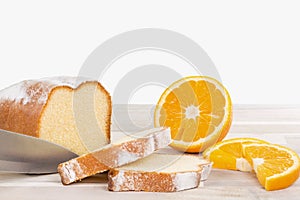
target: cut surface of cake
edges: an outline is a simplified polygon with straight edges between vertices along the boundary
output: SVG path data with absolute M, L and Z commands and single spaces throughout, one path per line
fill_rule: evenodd
M 111 169 L 108 176 L 109 181 L 108 184 L 108 189 L 112 191 L 136 191 L 159 192 L 172 192 L 190 189 L 198 187 L 201 180 L 207 179 L 211 169 L 211 165 L 209 161 L 202 159 L 198 156 L 184 154 L 172 155 L 155 153 L 145 158 L 121 167 Z
M 107 145 L 95 151 L 81 156 L 60 164 L 58 167 L 58 171 L 61 177 L 62 184 L 69 184 L 80 180 L 87 177 L 94 175 L 98 173 L 104 172 L 112 168 L 118 167 L 135 161 L 148 156 L 153 153 L 157 150 L 168 146 L 171 142 L 170 129 L 166 128 L 156 128 L 140 132 L 124 137 L 117 141 Z
M 79 155 L 90 152 L 103 146 L 110 142 L 110 129 L 112 108 L 110 95 L 98 81 L 80 77 L 50 77 L 41 79 L 23 81 L 0 91 L 0 128 L 3 129 L 36 137 L 58 144 L 66 148 Z

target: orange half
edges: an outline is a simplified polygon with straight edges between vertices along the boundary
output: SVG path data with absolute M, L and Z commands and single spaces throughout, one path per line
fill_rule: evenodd
M 170 85 L 161 96 L 156 107 L 154 117 L 154 123 L 155 127 L 165 126 L 171 128 L 171 133 L 173 141 L 171 146 L 181 151 L 194 153 L 201 152 L 210 146 L 223 139 L 226 135 L 230 127 L 232 119 L 232 103 L 228 92 L 220 82 L 210 77 L 202 76 L 190 76 L 179 80 Z

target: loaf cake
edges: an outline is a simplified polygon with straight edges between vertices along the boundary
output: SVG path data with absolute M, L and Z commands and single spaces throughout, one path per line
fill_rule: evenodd
M 160 154 L 153 154 L 145 158 L 118 168 L 111 169 L 108 175 L 108 189 L 112 191 L 136 191 L 159 192 L 172 192 L 190 189 L 198 187 L 201 180 L 205 180 L 210 172 L 211 165 L 208 161 L 202 159 L 198 156 L 183 154 L 176 155 Z
M 157 150 L 164 147 L 168 146 L 171 142 L 170 128 L 155 128 L 124 137 L 118 141 L 107 145 L 95 151 L 81 156 L 66 162 L 59 164 L 58 169 L 63 184 L 69 184 L 78 181 L 82 179 L 108 170 L 114 168 L 130 163 L 145 157 L 151 154 Z
M 0 128 L 3 129 L 36 137 L 50 141 L 65 147 L 75 153 L 81 155 L 102 147 L 110 142 L 111 106 L 111 98 L 109 94 L 101 84 L 97 81 L 85 78 L 69 77 L 54 77 L 35 80 L 28 80 L 18 83 L 0 91 Z

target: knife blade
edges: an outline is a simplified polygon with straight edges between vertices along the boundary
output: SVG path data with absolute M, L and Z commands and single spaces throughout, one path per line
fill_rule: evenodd
M 57 173 L 57 165 L 62 162 L 66 161 L 75 157 L 77 157 L 77 155 L 69 150 L 61 146 L 42 139 L 37 138 L 13 132 L 0 129 L 0 171 L 5 172 L 25 173 L 32 174 L 36 174 Z

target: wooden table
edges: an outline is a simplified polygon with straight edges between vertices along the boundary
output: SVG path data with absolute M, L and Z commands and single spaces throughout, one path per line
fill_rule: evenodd
M 246 173 L 235 171 L 220 170 L 214 169 L 203 187 L 195 189 L 174 193 L 158 193 L 136 192 L 111 192 L 107 191 L 106 174 L 99 175 L 86 179 L 81 182 L 67 186 L 62 185 L 58 174 L 44 175 L 34 175 L 14 174 L 0 173 L 0 200 L 15 199 L 29 200 L 38 199 L 106 199 L 116 199 L 120 200 L 131 199 L 193 199 L 201 200 L 210 199 L 228 199 L 232 200 L 237 199 L 275 199 L 300 200 L 300 179 L 293 185 L 287 189 L 269 192 L 264 190 L 260 185 L 253 173 Z M 296 152 L 300 153 L 300 106 L 282 106 L 276 105 L 272 106 L 262 105 L 234 105 L 234 117 L 232 126 L 226 138 L 241 137 L 254 137 L 263 139 L 293 148 Z M 114 108 L 112 131 L 112 141 L 121 136 L 120 129 L 127 131 L 136 131 L 143 128 L 152 126 L 153 106 L 149 105 L 133 105 L 129 106 L 117 105 Z M 135 124 L 131 124 L 128 120 L 128 115 Z

